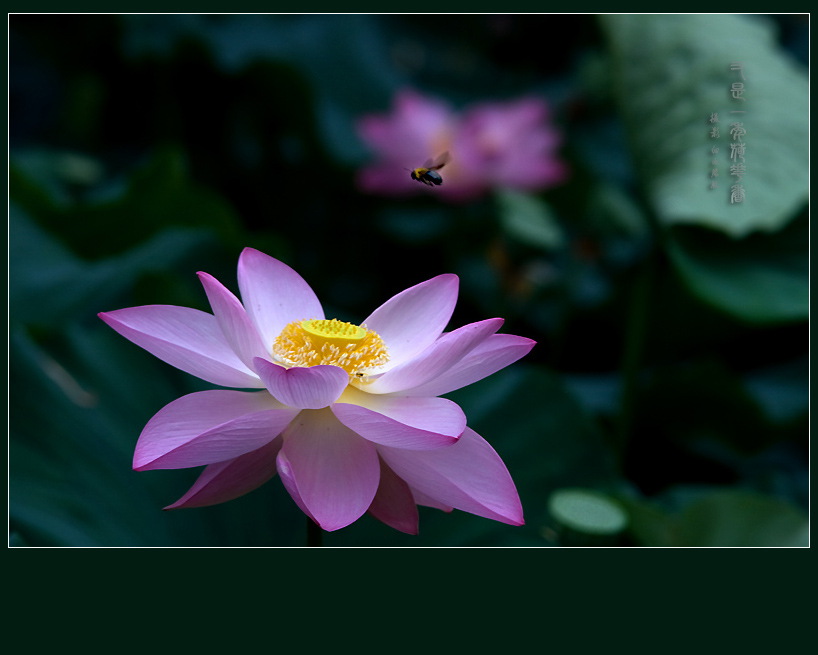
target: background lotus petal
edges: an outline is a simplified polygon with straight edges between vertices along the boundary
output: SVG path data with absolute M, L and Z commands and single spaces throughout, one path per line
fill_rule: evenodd
M 358 133 L 378 158 L 378 164 L 359 170 L 357 181 L 363 192 L 387 195 L 433 194 L 426 188 L 398 172 L 403 169 L 411 170 L 446 151 L 456 153 L 442 174 L 445 182 L 432 193 L 449 201 L 462 202 L 477 198 L 491 189 L 545 189 L 564 182 L 568 177 L 568 167 L 557 157 L 556 150 L 561 141 L 559 133 L 548 123 L 549 111 L 547 103 L 541 97 L 525 97 L 505 103 L 476 103 L 459 112 L 437 99 L 407 90 L 396 95 L 392 114 L 363 116 L 357 123 Z
M 558 132 L 545 122 L 549 113 L 548 105 L 540 98 L 532 97 L 506 103 L 483 104 L 472 107 L 463 120 L 460 154 L 466 159 L 474 177 L 482 179 L 484 187 L 494 185 L 511 189 L 538 189 L 547 188 L 563 182 L 568 178 L 568 166 L 555 156 L 554 152 L 562 140 Z
M 361 118 L 357 126 L 361 137 L 377 150 L 390 150 L 400 167 L 415 168 L 434 155 L 435 149 L 440 147 L 427 138 L 430 135 L 445 133 L 454 127 L 455 117 L 452 111 L 443 103 L 421 95 L 410 90 L 403 90 L 395 96 L 395 115 L 368 115 Z

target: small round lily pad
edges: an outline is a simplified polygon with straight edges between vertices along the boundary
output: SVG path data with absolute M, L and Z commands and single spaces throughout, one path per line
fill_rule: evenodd
M 563 526 L 581 533 L 596 535 L 616 535 L 624 530 L 628 522 L 628 517 L 625 511 L 616 501 L 597 491 L 573 488 L 568 488 L 555 491 L 549 499 L 549 509 L 553 518 Z

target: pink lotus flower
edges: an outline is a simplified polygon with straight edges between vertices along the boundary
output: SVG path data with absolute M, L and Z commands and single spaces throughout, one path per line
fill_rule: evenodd
M 443 102 L 405 90 L 396 96 L 393 113 L 386 115 L 368 115 L 358 121 L 358 134 L 380 158 L 375 164 L 360 171 L 357 182 L 363 192 L 386 195 L 405 195 L 413 193 L 432 193 L 453 201 L 470 200 L 495 187 L 532 191 L 546 189 L 564 181 L 568 175 L 567 166 L 554 154 L 561 141 L 559 132 L 548 123 L 549 107 L 543 99 L 531 97 L 505 103 L 487 103 L 473 106 L 460 116 Z M 406 169 L 414 169 L 447 151 L 451 153 L 451 160 L 440 172 L 444 181 L 441 186 L 430 189 L 411 179 Z
M 531 339 L 496 333 L 504 321 L 498 318 L 480 321 L 443 334 L 457 301 L 458 277 L 443 274 L 401 292 L 379 307 L 359 326 L 325 318 L 321 304 L 307 283 L 287 265 L 249 247 L 240 254 L 237 279 L 244 304 L 210 274 L 198 273 L 214 315 L 184 307 L 158 305 L 129 308 L 98 314 L 115 331 L 173 366 L 217 385 L 263 391 L 211 390 L 185 395 L 163 408 L 146 425 L 137 442 L 133 464 L 135 471 L 206 466 L 184 497 L 166 508 L 199 507 L 228 501 L 249 492 L 278 474 L 298 507 L 326 531 L 341 529 L 366 513 L 403 532 L 418 533 L 417 503 L 450 511 L 454 508 L 513 525 L 523 525 L 523 514 L 516 488 L 503 462 L 488 443 L 466 425 L 466 417 L 458 404 L 438 396 L 483 378 L 523 357 L 534 345 Z

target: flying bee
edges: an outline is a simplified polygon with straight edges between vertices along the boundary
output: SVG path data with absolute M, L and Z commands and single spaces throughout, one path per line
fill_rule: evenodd
M 443 181 L 441 176 L 437 171 L 443 167 L 450 160 L 450 156 L 448 150 L 434 160 L 430 158 L 422 166 L 411 171 L 411 178 L 425 184 L 430 186 L 441 185 Z

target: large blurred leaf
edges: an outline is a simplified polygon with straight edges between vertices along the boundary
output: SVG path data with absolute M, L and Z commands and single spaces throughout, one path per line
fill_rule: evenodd
M 26 213 L 12 202 L 9 208 L 9 234 L 11 246 L 9 265 L 9 302 L 11 319 L 18 322 L 44 325 L 65 320 L 72 315 L 93 314 L 112 307 L 106 305 L 115 297 L 133 286 L 137 279 L 145 273 L 165 270 L 203 248 L 213 246 L 213 235 L 206 230 L 188 229 L 168 229 L 121 255 L 90 262 L 79 258 L 30 219 Z
M 629 144 L 644 188 L 659 219 L 666 225 L 686 223 L 708 226 L 737 238 L 755 230 L 774 231 L 786 223 L 808 198 L 808 82 L 805 73 L 776 47 L 772 30 L 757 18 L 735 15 L 619 15 L 599 17 L 609 38 L 614 66 L 615 91 L 628 129 Z M 721 146 L 720 180 L 730 180 L 726 147 L 731 116 L 739 116 L 747 132 L 746 177 L 742 180 L 747 193 L 746 203 L 730 204 L 727 183 L 722 181 L 719 189 L 709 190 L 710 150 L 713 145 Z M 732 82 L 742 82 L 738 72 L 730 69 L 731 61 L 744 63 L 745 103 L 733 99 L 730 94 Z M 708 119 L 713 112 L 719 113 L 722 139 L 710 139 Z M 729 114 L 733 110 L 745 110 L 745 114 Z
M 750 235 L 739 241 L 734 241 L 710 230 L 676 229 L 667 241 L 668 251 L 677 271 L 693 294 L 715 307 L 742 320 L 759 323 L 770 323 L 803 320 L 809 316 L 809 256 L 808 249 L 809 227 L 808 217 L 804 215 L 786 226 L 784 230 L 774 235 Z
M 809 547 L 809 520 L 800 510 L 778 499 L 743 490 L 720 490 L 699 494 L 678 512 L 665 512 L 657 505 L 630 498 L 620 499 L 628 509 L 633 536 L 640 545 L 652 546 L 700 547 Z
M 809 526 L 807 517 L 793 507 L 779 500 L 739 490 L 730 490 L 713 494 L 688 506 L 680 515 L 677 531 L 680 546 L 809 546 Z
M 242 247 L 241 222 L 232 208 L 221 196 L 191 180 L 183 153 L 174 147 L 158 148 L 147 161 L 129 176 L 123 189 L 116 188 L 106 197 L 67 204 L 50 203 L 43 197 L 49 195 L 29 177 L 33 170 L 28 166 L 28 176 L 12 166 L 10 177 L 10 196 L 28 210 L 36 221 L 56 235 L 78 255 L 90 258 L 113 255 L 129 248 L 172 226 L 210 229 L 224 243 Z M 42 186 L 50 180 L 46 179 L 41 181 Z
M 129 442 L 133 444 L 139 429 L 139 403 L 150 398 L 155 402 L 167 388 L 161 379 L 120 396 L 125 390 L 121 384 L 108 385 L 102 392 L 110 404 L 100 405 L 99 390 L 77 376 L 73 366 L 64 367 L 19 329 L 12 332 L 10 347 L 10 375 L 14 382 L 10 388 L 9 489 L 10 527 L 18 531 L 28 544 L 35 546 L 139 545 L 168 543 L 172 540 L 165 521 L 150 521 L 152 503 L 146 489 L 141 488 L 130 468 Z M 97 349 L 92 362 L 113 373 L 116 364 Z M 139 379 L 140 367 L 129 366 L 129 380 Z

